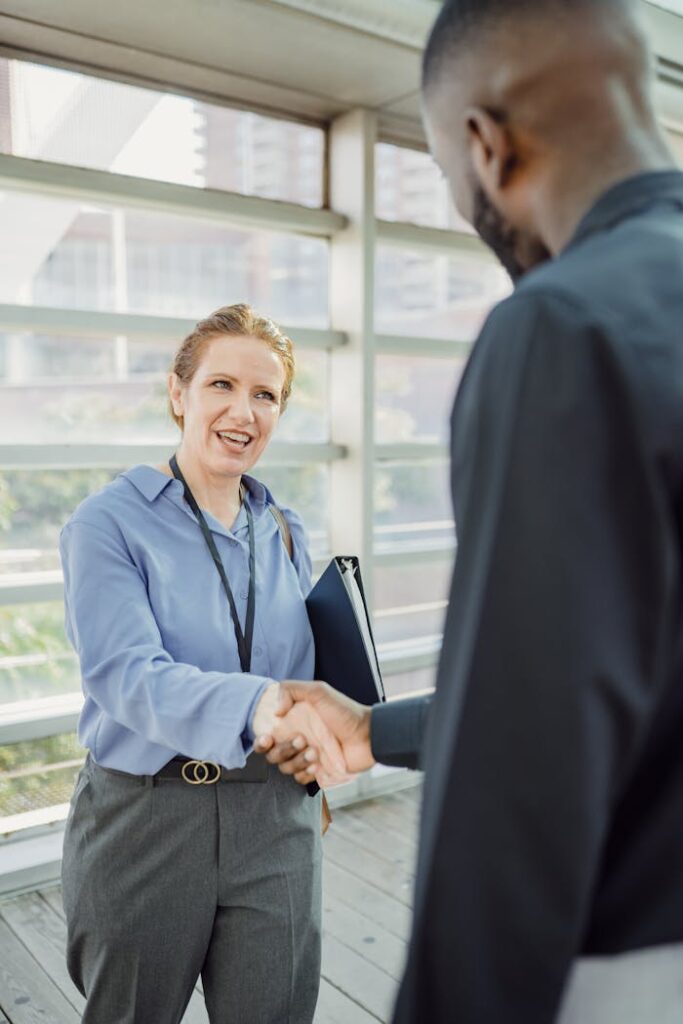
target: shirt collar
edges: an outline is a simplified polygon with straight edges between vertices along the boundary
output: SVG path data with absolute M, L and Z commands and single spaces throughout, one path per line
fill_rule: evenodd
M 170 485 L 174 482 L 174 478 L 151 466 L 140 464 L 122 473 L 121 476 L 126 479 L 151 503 Z
M 152 466 L 141 464 L 130 469 L 121 474 L 125 478 L 152 504 L 168 486 L 177 484 L 182 489 L 180 482 Z M 242 481 L 246 489 L 251 510 L 255 516 L 260 516 L 268 504 L 273 504 L 273 499 L 268 488 L 254 478 L 243 474 Z M 238 522 L 243 513 L 238 516 Z
M 247 492 L 250 507 L 253 513 L 256 517 L 260 516 L 266 508 L 267 504 L 273 504 L 274 502 L 271 494 L 267 487 L 255 479 L 247 475 L 242 475 L 242 482 Z
M 683 207 L 683 173 L 676 170 L 667 170 L 642 174 L 626 180 L 614 186 L 601 196 L 580 222 L 567 247 L 572 247 L 597 232 L 609 229 L 625 218 L 635 214 L 657 202 L 666 202 Z

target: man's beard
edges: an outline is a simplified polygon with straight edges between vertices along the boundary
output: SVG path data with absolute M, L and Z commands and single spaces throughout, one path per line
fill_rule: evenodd
M 477 184 L 474 190 L 474 212 L 473 225 L 483 242 L 492 250 L 515 283 L 526 273 L 534 267 L 552 258 L 552 254 L 540 240 L 524 234 L 506 223 L 481 186 Z

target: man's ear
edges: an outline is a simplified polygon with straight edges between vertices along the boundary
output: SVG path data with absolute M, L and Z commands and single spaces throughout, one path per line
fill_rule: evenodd
M 503 119 L 482 108 L 473 107 L 466 110 L 466 129 L 473 167 L 482 185 L 489 194 L 497 192 L 506 187 L 518 161 L 518 157 L 512 136 Z

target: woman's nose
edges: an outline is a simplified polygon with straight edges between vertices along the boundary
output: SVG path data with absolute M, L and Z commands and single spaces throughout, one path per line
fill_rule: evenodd
M 241 391 L 233 391 L 230 395 L 230 411 L 233 417 L 241 422 L 251 422 L 255 419 L 251 402 L 251 397 L 248 393 Z

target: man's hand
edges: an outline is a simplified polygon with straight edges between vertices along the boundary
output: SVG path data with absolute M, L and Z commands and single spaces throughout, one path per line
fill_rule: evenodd
M 347 768 L 339 742 L 312 705 L 305 702 L 296 703 L 288 697 L 284 697 L 280 684 L 272 684 L 266 688 L 257 706 L 253 720 L 254 735 L 258 737 L 267 734 L 278 747 L 290 747 L 295 739 L 299 750 L 308 743 L 315 744 L 316 754 L 316 768 L 326 777 L 341 781 L 347 777 Z M 257 743 L 256 752 L 264 752 L 265 748 Z
M 352 700 L 322 682 L 309 683 L 289 680 L 280 684 L 280 706 L 276 715 L 288 717 L 303 702 L 314 710 L 339 743 L 348 772 L 354 773 L 368 769 L 375 763 L 370 746 L 370 727 L 371 709 Z M 281 773 L 294 775 L 297 782 L 306 784 L 316 780 L 323 785 L 335 784 L 343 779 L 338 772 L 330 772 L 315 737 L 303 730 L 297 735 L 291 734 L 284 742 L 272 732 L 257 733 L 256 749 L 265 754 L 270 763 L 279 765 Z

